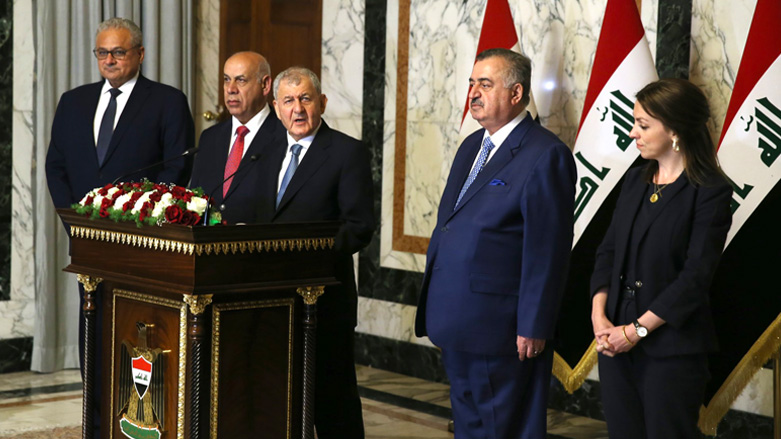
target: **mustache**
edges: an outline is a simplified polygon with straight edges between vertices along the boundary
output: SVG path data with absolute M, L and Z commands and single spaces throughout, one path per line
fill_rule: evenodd
M 473 98 L 470 103 L 470 106 L 475 105 L 483 106 L 483 103 L 479 98 L 475 97 L 477 98 Z

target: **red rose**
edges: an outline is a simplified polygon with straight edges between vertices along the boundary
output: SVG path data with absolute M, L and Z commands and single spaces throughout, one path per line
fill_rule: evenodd
M 200 223 L 202 218 L 201 217 L 198 213 L 194 212 L 193 211 L 192 219 L 192 223 L 188 225 L 195 225 Z
M 187 191 L 184 187 L 179 186 L 175 186 L 171 189 L 171 193 L 174 198 L 179 199 L 183 199 Z
M 167 207 L 165 211 L 165 215 L 166 221 L 170 222 L 175 224 L 180 223 L 183 215 L 183 211 L 179 206 L 174 204 Z
M 143 194 L 143 192 L 139 191 L 135 191 L 131 196 L 130 201 L 134 204 Z
M 94 197 L 92 196 L 88 196 L 85 200 L 84 205 L 87 206 L 92 205 L 93 201 L 94 201 Z
M 191 225 L 195 224 L 194 212 L 188 211 L 190 210 L 184 210 L 182 214 L 181 221 L 180 219 L 180 224 L 187 225 Z
M 101 218 L 107 218 L 109 215 L 109 213 L 107 209 L 102 207 L 99 211 L 99 214 Z
M 152 203 L 148 202 L 144 202 L 139 212 L 139 220 L 142 221 L 146 219 L 150 214 L 152 210 Z
M 156 192 L 152 192 L 149 197 L 149 200 L 155 202 L 159 202 L 162 196 L 162 193 L 158 191 L 154 191 Z
M 113 204 L 112 201 L 112 199 L 107 198 L 103 198 L 101 201 L 101 210 L 105 209 L 109 207 Z
M 129 201 L 125 203 L 124 202 L 122 209 L 123 213 L 125 213 L 129 210 L 131 210 L 134 204 L 134 202 Z

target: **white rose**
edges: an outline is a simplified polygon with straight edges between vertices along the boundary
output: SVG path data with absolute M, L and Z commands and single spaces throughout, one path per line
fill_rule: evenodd
M 151 216 L 156 217 L 160 216 L 164 212 L 166 208 L 172 204 L 172 196 L 169 192 L 161 196 L 160 202 L 157 202 L 152 212 Z
M 85 206 L 87 200 L 90 196 L 94 197 L 96 195 L 96 191 L 94 190 L 89 192 L 81 199 L 82 200 L 78 203 L 82 206 Z
M 192 197 L 190 202 L 188 202 L 186 206 L 188 210 L 193 211 L 199 214 L 199 215 L 203 215 L 208 205 L 208 203 L 206 199 L 202 197 Z
M 106 197 L 111 198 L 113 195 L 114 194 L 120 190 L 120 189 L 116 187 L 111 187 L 113 188 L 108 189 Z
M 125 203 L 129 201 L 132 195 L 131 193 L 127 193 L 118 197 L 115 201 L 113 208 L 121 211 Z
M 101 207 L 102 203 L 102 201 L 104 197 L 98 194 L 96 194 L 93 201 L 93 207 L 98 208 L 98 209 Z
M 149 200 L 150 192 L 146 192 L 137 200 L 131 212 L 134 214 L 138 213 L 141 209 L 144 203 L 148 201 Z

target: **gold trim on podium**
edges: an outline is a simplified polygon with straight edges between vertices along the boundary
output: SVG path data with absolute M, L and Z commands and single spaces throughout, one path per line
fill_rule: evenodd
M 315 305 L 318 299 L 324 292 L 324 286 L 309 286 L 305 287 L 298 287 L 296 291 L 303 299 L 304 303 L 307 305 Z
M 97 285 L 101 283 L 103 280 L 102 278 L 89 276 L 90 275 L 77 274 L 77 281 L 83 285 L 85 291 L 89 292 L 93 292 L 97 289 Z
M 189 306 L 190 310 L 193 315 L 198 315 L 202 314 L 205 310 L 205 308 L 211 304 L 213 296 L 212 294 L 200 295 L 194 295 L 184 294 L 183 301 Z
M 230 311 L 277 307 L 289 307 L 288 340 L 287 405 L 286 409 L 287 419 L 287 427 L 286 438 L 291 439 L 290 421 L 292 417 L 292 401 L 293 397 L 292 390 L 293 379 L 292 374 L 293 369 L 294 317 L 295 300 L 293 298 L 283 299 L 250 301 L 224 304 L 215 304 L 212 311 L 212 325 L 211 388 L 211 405 L 210 438 L 216 439 L 218 434 L 218 427 L 217 423 L 219 410 L 219 396 L 218 392 L 219 386 L 219 374 L 220 364 L 219 359 L 221 316 L 222 312 Z
M 112 346 L 111 351 L 111 389 L 109 411 L 110 418 L 113 426 L 115 390 L 114 374 L 115 370 L 116 332 L 116 303 L 117 297 L 162 306 L 179 310 L 179 347 L 178 370 L 177 407 L 177 426 L 176 439 L 184 439 L 186 366 L 187 350 L 187 304 L 174 300 L 162 298 L 146 294 L 119 289 L 115 289 L 111 327 Z M 109 431 L 109 438 L 113 439 L 113 427 Z
M 255 253 L 285 251 L 305 251 L 323 249 L 333 249 L 335 238 L 310 238 L 216 242 L 196 244 L 166 239 L 156 238 L 121 232 L 117 232 L 72 225 L 71 230 L 71 236 L 75 238 L 94 240 L 135 247 L 191 255 L 195 254 L 199 256 L 203 255 L 220 254 Z

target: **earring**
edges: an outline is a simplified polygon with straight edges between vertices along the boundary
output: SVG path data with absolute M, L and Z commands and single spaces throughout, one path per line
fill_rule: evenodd
M 677 138 L 673 138 L 673 140 L 672 147 L 673 151 L 678 152 L 680 151 L 680 148 L 678 144 L 678 140 Z

